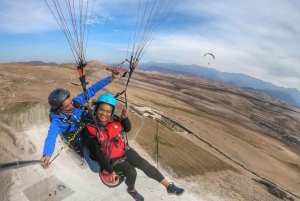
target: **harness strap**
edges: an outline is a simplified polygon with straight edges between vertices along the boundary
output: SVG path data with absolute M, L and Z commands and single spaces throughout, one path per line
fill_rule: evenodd
M 57 159 L 58 154 L 59 156 L 60 154 L 64 148 L 65 148 L 70 145 L 70 142 L 76 138 L 77 134 L 81 132 L 81 130 L 85 127 L 80 126 L 74 133 L 72 136 L 64 146 L 62 147 L 61 148 L 58 152 L 58 153 L 52 160 L 49 164 L 50 165 L 53 161 L 56 157 Z
M 78 126 L 79 124 L 79 122 L 71 120 L 71 116 L 66 117 L 66 116 L 63 118 L 57 118 L 60 120 L 65 123 L 67 123 L 70 125 L 66 128 L 68 129 L 63 133 L 68 133 L 70 130 L 73 123 L 77 124 Z M 84 110 L 84 106 L 83 106 L 78 102 L 74 100 L 73 99 L 73 104 L 75 108 Z M 51 114 L 61 114 L 57 111 L 53 111 L 49 114 L 50 122 L 52 121 Z M 82 117 L 84 117 L 84 114 L 82 113 L 81 118 L 81 124 L 83 123 L 83 119 Z
M 119 92 L 115 95 L 115 98 L 119 97 L 120 95 L 124 94 L 125 100 L 125 106 L 127 109 L 127 98 L 126 91 L 132 74 L 139 62 L 139 59 L 135 57 L 134 58 L 132 54 L 131 57 L 130 61 L 126 59 L 121 63 L 121 69 L 123 64 L 126 60 L 129 64 L 129 69 L 126 71 L 124 73 L 122 77 L 125 77 L 128 72 L 128 77 L 127 81 L 125 85 L 125 89 L 123 91 Z
M 110 158 L 112 151 L 112 144 L 109 144 L 109 149 L 107 154 L 106 152 L 106 148 L 105 144 L 108 143 L 114 143 L 112 142 L 116 141 L 115 137 L 114 139 L 101 141 L 101 145 L 104 144 L 104 151 L 103 149 L 105 157 L 107 157 L 107 160 L 110 164 Z
M 110 158 L 112 151 L 112 143 L 113 143 L 117 144 L 115 145 L 118 146 L 117 142 L 119 142 L 116 140 L 122 136 L 119 134 L 117 136 L 112 139 L 108 140 L 105 140 L 101 141 L 101 145 L 104 145 L 104 150 L 103 148 L 104 154 L 104 155 L 106 158 L 108 162 L 109 164 L 111 160 Z M 109 143 L 108 152 L 107 154 L 106 152 L 106 143 Z M 127 145 L 125 148 L 124 154 L 122 155 L 124 155 L 126 151 L 130 149 L 129 145 L 128 147 Z M 112 167 L 116 165 L 117 164 L 113 163 L 114 164 Z M 120 162 L 122 162 L 127 158 L 125 157 L 126 158 L 122 161 Z M 109 135 L 108 132 L 107 135 Z
M 66 118 L 60 119 L 65 123 L 69 123 L 69 125 L 66 131 L 66 133 L 70 131 L 73 121 L 70 120 L 71 116 L 67 117 L 69 118 L 64 117 Z
M 124 155 L 130 148 L 131 150 L 131 147 L 130 146 L 126 146 L 125 149 L 125 151 L 123 155 L 123 156 L 125 157 L 122 157 L 110 165 L 113 167 L 118 164 L 123 162 L 126 161 L 127 157 L 125 156 Z
M 113 163 L 112 162 L 111 167 L 113 167 L 118 164 L 123 162 L 128 158 L 125 156 L 123 157 L 122 157 Z

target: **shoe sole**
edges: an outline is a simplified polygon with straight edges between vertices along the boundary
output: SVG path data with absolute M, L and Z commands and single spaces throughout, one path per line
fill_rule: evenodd
M 185 193 L 185 189 L 182 193 L 178 194 L 172 193 L 168 193 L 168 195 L 175 195 L 180 196 Z
M 128 194 L 132 197 L 133 196 L 129 193 L 128 188 L 126 190 Z M 144 201 L 144 197 L 142 197 L 142 201 Z M 136 200 L 138 199 L 133 197 L 134 200 Z M 142 195 L 141 194 L 141 196 L 142 196 Z

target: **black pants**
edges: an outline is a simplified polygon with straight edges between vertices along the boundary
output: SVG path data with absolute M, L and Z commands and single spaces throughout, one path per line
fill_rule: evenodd
M 96 137 L 94 137 L 90 138 L 84 135 L 83 134 L 84 140 L 84 144 L 89 150 L 94 159 L 97 161 L 102 170 L 104 169 L 111 174 L 114 170 L 113 169 L 108 163 L 108 162 L 105 157 L 102 153 L 100 146 Z
M 128 157 L 127 158 L 124 162 L 119 163 L 116 165 L 114 167 L 115 172 L 122 172 L 123 174 L 126 178 L 125 182 L 128 187 L 129 192 L 130 191 L 134 190 L 135 183 L 137 175 L 137 173 L 135 167 L 141 170 L 149 177 L 159 182 L 161 182 L 164 178 L 164 176 L 153 166 L 147 161 L 143 158 L 132 148 L 130 148 L 130 149 L 126 151 L 124 156 Z M 110 160 L 113 164 L 118 158 Z

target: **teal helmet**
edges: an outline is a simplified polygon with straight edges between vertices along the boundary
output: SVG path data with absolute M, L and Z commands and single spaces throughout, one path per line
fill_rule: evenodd
M 115 108 L 117 103 L 116 99 L 112 94 L 106 93 L 101 95 L 100 95 L 95 103 L 94 110 L 94 112 L 96 112 L 99 106 L 99 104 L 104 103 L 108 104 L 112 106 L 113 106 L 112 116 L 113 116 L 115 112 Z

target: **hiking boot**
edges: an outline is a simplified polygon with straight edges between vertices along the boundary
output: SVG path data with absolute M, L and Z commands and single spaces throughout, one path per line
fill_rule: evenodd
M 133 197 L 135 201 L 144 201 L 144 197 L 137 192 L 137 190 L 136 190 L 133 192 L 129 192 L 127 188 L 127 192 Z
M 182 195 L 185 191 L 185 190 L 174 185 L 174 183 L 171 183 L 167 189 L 167 191 L 169 195 L 173 195 L 174 194 L 178 196 Z

